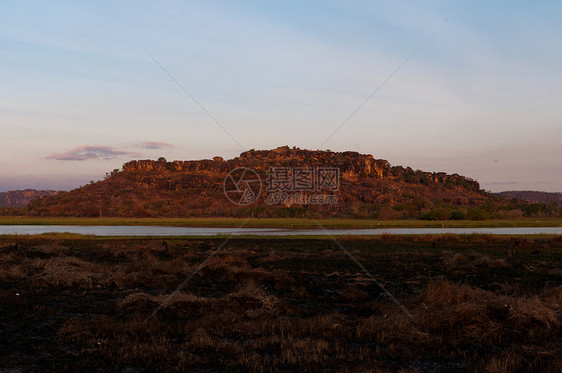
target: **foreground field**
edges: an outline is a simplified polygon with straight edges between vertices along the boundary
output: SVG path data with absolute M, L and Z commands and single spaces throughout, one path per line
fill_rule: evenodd
M 96 370 L 136 372 L 167 371 L 409 371 L 437 372 L 448 371 L 562 371 L 562 237 L 516 238 L 471 235 L 467 236 L 417 236 L 343 240 L 343 245 L 405 308 L 405 312 L 331 240 L 232 239 L 222 249 L 220 240 L 67 238 L 45 236 L 0 238 L 0 366 L 8 370 L 92 371 Z
M 149 225 L 192 227 L 236 227 L 240 226 L 258 228 L 288 228 L 292 229 L 305 228 L 317 228 L 319 223 L 326 228 L 387 228 L 460 227 L 474 228 L 479 227 L 562 227 L 562 219 L 556 218 L 543 218 L 539 219 L 531 218 L 484 220 L 480 221 L 460 220 L 439 220 L 435 221 L 421 220 L 386 220 L 364 219 L 321 219 L 317 220 L 302 218 L 176 218 L 95 218 L 61 217 L 0 216 L 0 225 L 110 225 L 138 225 L 151 226 Z

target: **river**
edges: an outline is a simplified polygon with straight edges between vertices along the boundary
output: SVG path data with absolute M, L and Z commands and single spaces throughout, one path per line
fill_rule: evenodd
M 519 228 L 515 227 L 503 228 L 386 228 L 364 229 L 294 229 L 258 228 L 185 227 L 149 226 L 88 226 L 66 225 L 2 225 L 0 229 L 0 235 L 31 235 L 49 233 L 69 233 L 99 236 L 213 236 L 236 235 L 279 236 L 310 235 L 327 235 L 342 236 L 371 235 L 375 236 L 384 234 L 407 235 L 432 234 L 481 234 L 514 235 L 555 234 L 562 234 L 562 227 L 525 227 Z

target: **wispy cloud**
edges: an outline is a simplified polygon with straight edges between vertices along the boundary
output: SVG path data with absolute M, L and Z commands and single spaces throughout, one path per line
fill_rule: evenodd
M 126 151 L 107 146 L 95 145 L 90 146 L 86 145 L 85 146 L 81 146 L 62 153 L 54 153 L 46 157 L 46 159 L 62 160 L 67 161 L 80 161 L 97 159 L 108 160 L 121 156 L 125 156 L 136 157 L 140 155 L 139 153 Z
M 139 144 L 136 144 L 137 147 L 145 149 L 159 149 L 170 148 L 174 148 L 174 145 L 169 143 L 156 141 L 150 141 L 146 142 L 143 142 Z

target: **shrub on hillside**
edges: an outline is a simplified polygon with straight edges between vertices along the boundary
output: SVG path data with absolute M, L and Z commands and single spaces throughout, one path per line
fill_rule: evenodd
M 469 220 L 484 220 L 489 219 L 489 215 L 488 214 L 484 209 L 478 207 L 476 208 L 472 208 L 468 210 L 466 214 L 466 218 Z

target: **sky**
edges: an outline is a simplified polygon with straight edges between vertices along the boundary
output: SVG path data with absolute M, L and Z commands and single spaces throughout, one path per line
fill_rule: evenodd
M 6 1 L 0 3 L 0 191 L 29 188 L 69 190 L 99 179 L 131 159 L 156 159 L 162 156 L 169 160 L 209 159 L 217 155 L 230 159 L 251 148 L 268 149 L 286 145 L 309 149 L 352 150 L 424 171 L 456 173 L 475 178 L 486 191 L 538 190 L 562 193 L 562 3 L 553 1 L 320 1 Z

